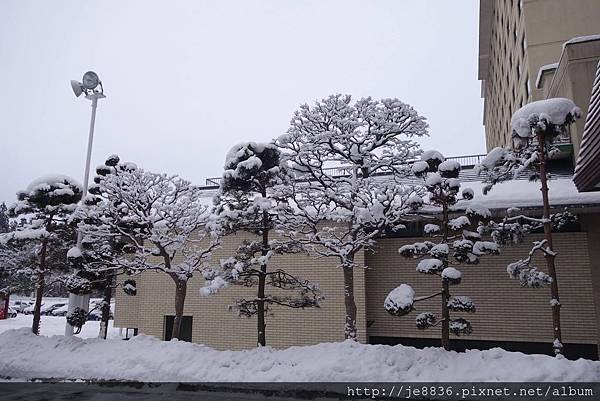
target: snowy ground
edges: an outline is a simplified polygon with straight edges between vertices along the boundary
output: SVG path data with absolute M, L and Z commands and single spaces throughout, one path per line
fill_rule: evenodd
M 42 316 L 41 315 L 40 332 L 42 336 L 64 335 L 65 331 L 66 317 Z M 33 315 L 18 314 L 16 318 L 0 320 L 0 333 L 13 329 L 26 328 L 31 328 L 33 317 Z M 100 321 L 88 321 L 83 327 L 81 332 L 78 336 L 85 338 L 98 338 Z M 119 338 L 119 333 L 118 329 L 113 328 L 113 321 L 111 319 L 109 323 L 108 338 Z
M 593 382 L 600 381 L 600 362 L 581 359 L 574 361 L 539 355 L 527 355 L 495 349 L 484 351 L 469 351 L 465 353 L 447 352 L 437 348 L 419 350 L 411 347 L 356 344 L 352 342 L 328 343 L 305 347 L 292 347 L 282 350 L 275 350 L 268 347 L 243 351 L 220 351 L 201 345 L 175 341 L 165 342 L 149 336 L 140 335 L 128 341 L 117 339 L 107 340 L 75 338 L 35 336 L 26 328 L 6 331 L 0 335 L 0 376 L 22 378 L 118 379 L 149 381 L 407 381 L 585 381 Z

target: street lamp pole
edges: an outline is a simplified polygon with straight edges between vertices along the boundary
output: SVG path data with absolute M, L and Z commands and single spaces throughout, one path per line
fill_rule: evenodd
M 103 93 L 102 85 L 96 74 L 91 71 L 87 71 L 83 78 L 83 84 L 76 81 L 71 81 L 71 85 L 76 96 L 78 97 L 85 92 L 85 98 L 91 101 L 92 110 L 89 131 L 85 170 L 83 184 L 83 198 L 88 194 L 89 175 L 91 160 L 96 114 L 98 100 L 106 97 Z M 83 295 L 77 295 L 70 292 L 68 306 L 68 314 L 72 313 L 76 308 L 80 308 L 86 311 L 89 309 L 89 294 Z M 74 332 L 74 327 L 67 322 L 65 329 L 65 336 L 73 336 Z M 80 230 L 77 236 L 77 247 L 81 249 L 83 234 Z M 100 89 L 95 89 L 99 86 Z

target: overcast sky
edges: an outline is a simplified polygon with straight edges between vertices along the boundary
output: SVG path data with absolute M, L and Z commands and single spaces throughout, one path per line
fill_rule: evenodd
M 479 84 L 477 80 L 478 1 L 414 0 L 294 0 L 94 1 L 47 1 L 1 0 L 0 5 L 0 150 L 0 201 L 14 202 L 16 192 L 38 176 L 54 173 L 67 174 L 82 181 L 91 102 L 74 96 L 68 83 L 92 68 L 103 82 L 107 98 L 99 102 L 92 162 L 92 169 L 114 152 L 148 170 L 178 174 L 200 185 L 206 177 L 221 176 L 225 153 L 232 145 L 246 140 L 267 141 L 284 133 L 297 106 L 337 93 L 378 98 L 396 97 L 408 103 L 429 120 L 431 137 L 423 142 L 423 148 L 435 148 L 450 156 L 485 152 Z

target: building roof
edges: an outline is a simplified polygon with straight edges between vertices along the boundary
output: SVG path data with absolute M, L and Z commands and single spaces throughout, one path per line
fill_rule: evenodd
M 585 191 L 600 190 L 600 61 L 597 66 L 595 78 L 591 93 L 590 103 L 582 137 L 581 147 L 576 165 L 574 181 L 577 187 L 580 191 Z

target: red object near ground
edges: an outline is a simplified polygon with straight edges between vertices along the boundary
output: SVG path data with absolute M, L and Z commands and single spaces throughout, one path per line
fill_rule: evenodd
M 8 294 L 0 293 L 0 320 L 9 318 L 8 317 L 9 301 L 9 296 Z

